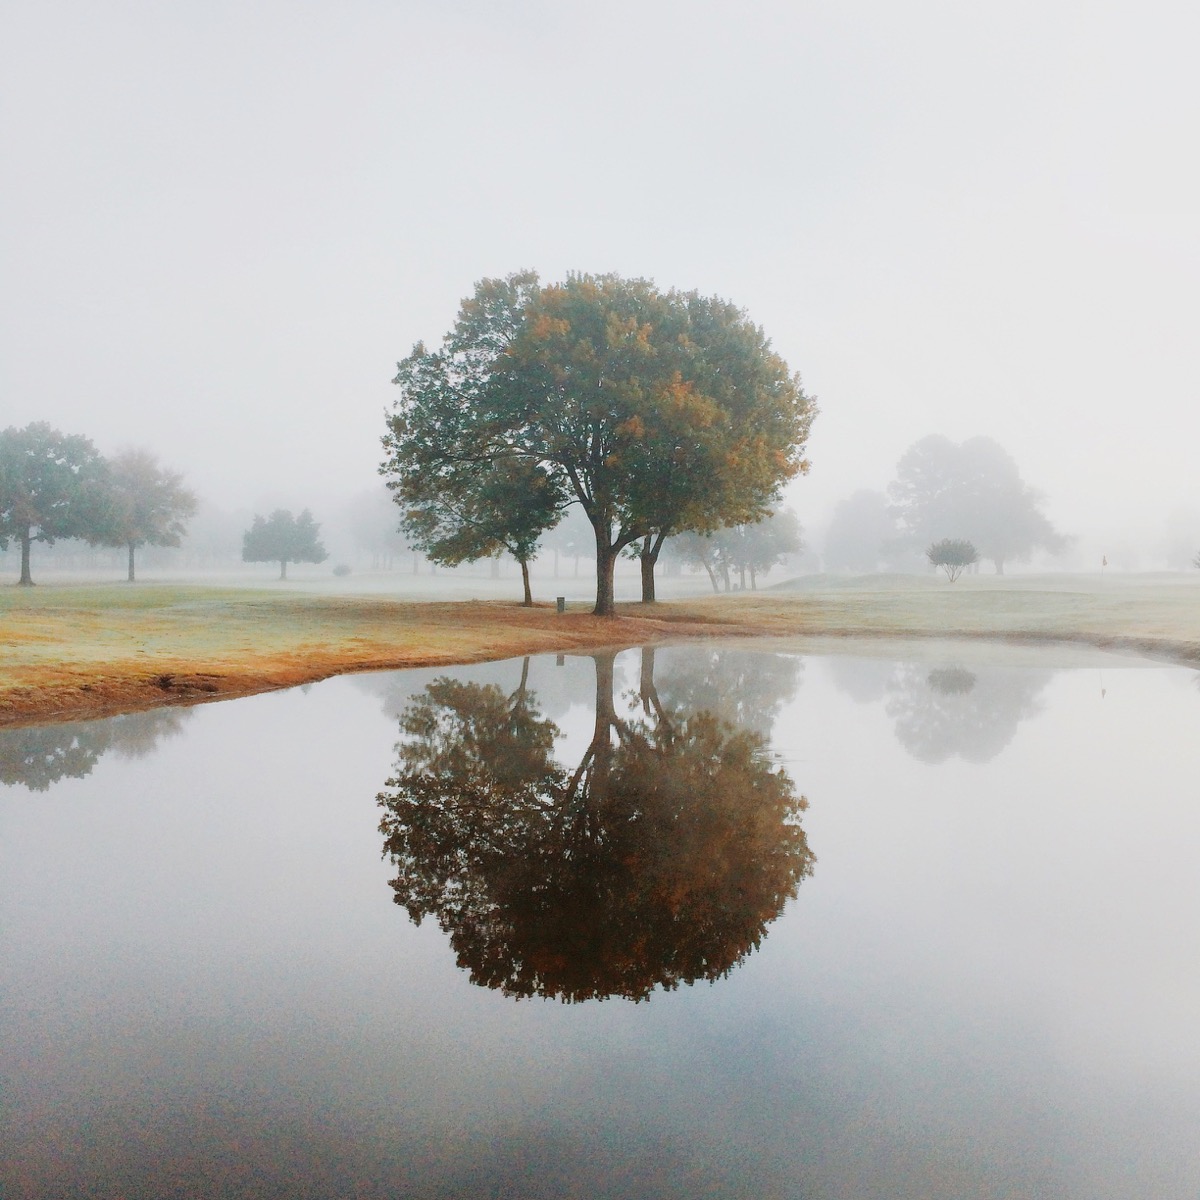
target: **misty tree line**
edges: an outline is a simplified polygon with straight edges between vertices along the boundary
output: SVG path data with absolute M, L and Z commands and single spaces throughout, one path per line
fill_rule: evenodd
M 23 428 L 9 427 L 0 432 L 0 551 L 15 543 L 20 553 L 19 585 L 32 586 L 32 547 L 39 542 L 51 547 L 59 539 L 74 539 L 95 547 L 118 547 L 127 552 L 127 581 L 134 582 L 136 551 L 143 546 L 178 547 L 199 504 L 194 493 L 184 485 L 181 474 L 161 466 L 154 455 L 142 449 L 128 449 L 109 457 L 103 456 L 87 436 L 62 433 L 44 422 L 35 422 Z M 278 510 L 265 519 L 257 516 L 243 536 L 242 557 L 245 561 L 280 561 L 283 576 L 289 561 L 322 561 L 326 554 L 317 537 L 317 526 L 307 509 L 296 519 L 287 510 Z
M 289 562 L 320 562 L 327 558 L 312 512 L 277 509 L 264 517 L 244 510 L 231 512 L 200 504 L 179 473 L 165 467 L 148 450 L 127 450 L 104 457 L 87 436 L 63 433 L 43 421 L 0 431 L 0 552 L 15 551 L 19 561 L 19 583 L 29 586 L 34 582 L 35 555 L 59 568 L 94 570 L 106 566 L 114 549 L 120 553 L 127 579 L 134 581 L 137 564 L 147 557 L 153 565 L 174 562 L 198 569 L 221 567 L 236 562 L 277 562 L 283 575 Z M 414 571 L 426 561 L 397 528 L 397 509 L 381 485 L 342 504 L 334 513 L 334 527 L 350 558 L 380 570 L 408 564 Z M 582 548 L 564 541 L 562 551 L 577 556 Z
M 655 600 L 655 568 L 704 570 L 715 590 L 755 587 L 759 576 L 803 546 L 799 521 L 777 505 L 783 485 L 809 468 L 804 452 L 817 405 L 745 312 L 717 298 L 659 289 L 646 280 L 578 274 L 548 286 L 529 271 L 478 283 L 438 350 L 418 343 L 397 368 L 398 398 L 388 418 L 380 473 L 392 495 L 364 493 L 341 513 L 344 538 L 378 570 L 411 554 L 413 569 L 467 563 L 510 556 L 521 569 L 526 603 L 532 603 L 528 564 L 551 555 L 557 578 L 561 560 L 595 563 L 597 614 L 612 614 L 614 569 L 622 557 L 639 563 L 642 601 Z M 956 442 L 935 434 L 918 441 L 902 456 L 887 492 L 860 490 L 836 506 L 828 532 L 824 564 L 835 571 L 910 570 L 925 558 L 952 576 L 987 559 L 998 573 L 1038 551 L 1061 554 L 1071 542 L 1045 516 L 1042 496 L 1024 482 L 1012 457 L 989 437 Z M 179 547 L 199 507 L 195 494 L 146 450 L 128 450 L 106 459 L 87 438 L 37 423 L 0 432 L 0 552 L 20 548 L 20 584 L 32 584 L 31 547 L 63 540 L 125 550 L 130 582 L 139 548 Z M 239 538 L 242 561 L 290 563 L 328 559 L 313 513 L 276 509 L 264 518 L 204 512 L 188 547 L 192 566 L 229 562 Z
M 154 456 L 144 450 L 128 450 L 106 459 L 86 436 L 62 433 L 43 422 L 34 422 L 22 429 L 10 427 L 0 432 L 0 549 L 7 549 L 10 541 L 20 546 L 20 585 L 32 586 L 31 553 L 34 543 L 53 544 L 58 538 L 77 538 L 92 544 L 126 549 L 129 581 L 135 578 L 135 551 L 142 545 L 174 546 L 180 543 L 187 520 L 198 506 L 194 494 L 183 486 L 181 475 L 159 466 Z
M 1054 555 L 1064 552 L 1072 540 L 1055 529 L 1042 510 L 1043 497 L 1023 481 L 1014 459 L 990 437 L 975 437 L 958 444 L 938 434 L 917 441 L 901 458 L 886 493 L 860 489 L 836 507 L 827 533 L 825 558 L 828 568 L 863 572 L 909 568 L 921 555 L 953 577 L 982 558 L 991 561 L 997 574 L 1003 574 L 1006 562 L 1026 561 L 1039 549 Z

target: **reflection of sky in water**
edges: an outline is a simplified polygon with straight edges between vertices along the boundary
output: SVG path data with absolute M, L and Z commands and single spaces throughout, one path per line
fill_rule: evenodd
M 954 752 L 929 766 L 904 749 L 886 705 L 893 665 L 878 664 L 885 685 L 855 702 L 839 659 L 810 659 L 773 721 L 776 746 L 811 806 L 804 820 L 817 869 L 759 949 L 727 979 L 632 1004 L 515 1003 L 467 981 L 431 923 L 415 930 L 390 900 L 373 798 L 392 768 L 396 721 L 382 711 L 384 678 L 334 680 L 309 690 L 203 707 L 145 758 L 100 757 L 87 779 L 65 779 L 35 796 L 19 786 L 0 790 L 0 944 L 5 1002 L 0 1012 L 5 1184 L 13 1195 L 68 1195 L 86 1179 L 108 1188 L 160 1160 L 240 1194 L 328 1195 L 396 1195 L 676 1195 L 1194 1197 L 1200 1188 L 1200 1158 L 1190 1135 L 1200 1121 L 1200 974 L 1193 951 L 1200 912 L 1200 815 L 1194 802 L 1200 698 L 1185 670 L 1108 668 L 1097 670 L 1040 671 L 1036 705 L 986 765 Z M 589 737 L 590 713 L 556 694 L 554 657 L 534 660 L 530 681 L 571 741 Z M 568 658 L 561 677 L 590 678 L 590 660 Z M 514 686 L 519 662 L 487 669 Z M 619 678 L 634 685 L 634 658 L 621 657 Z

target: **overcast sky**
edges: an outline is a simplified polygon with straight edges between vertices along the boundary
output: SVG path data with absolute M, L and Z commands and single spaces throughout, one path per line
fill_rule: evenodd
M 1161 526 L 1177 505 L 1200 506 L 1200 288 L 1200 74 L 1194 63 L 1200 20 L 1184 3 L 721 3 L 402 0 L 152 2 L 7 0 L 0 37 L 0 426 L 39 420 L 92 436 L 103 451 L 145 445 L 221 507 L 292 503 L 372 486 L 395 364 L 417 340 L 438 341 L 477 278 L 533 267 L 548 281 L 572 271 L 612 271 L 721 295 L 746 308 L 820 401 L 808 477 L 789 496 L 806 524 L 819 527 L 836 501 L 860 486 L 883 487 L 905 447 L 928 433 L 995 436 L 1047 498 L 1050 516 L 1067 531 Z

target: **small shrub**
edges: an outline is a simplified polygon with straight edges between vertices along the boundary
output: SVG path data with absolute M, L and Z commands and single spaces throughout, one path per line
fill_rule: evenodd
M 349 565 L 342 563 L 333 567 L 332 574 L 336 577 L 344 577 L 350 575 L 353 569 Z
M 979 555 L 972 543 L 963 539 L 944 539 L 928 547 L 926 556 L 932 565 L 942 568 L 951 582 L 955 581 L 965 567 L 972 565 L 979 561 Z

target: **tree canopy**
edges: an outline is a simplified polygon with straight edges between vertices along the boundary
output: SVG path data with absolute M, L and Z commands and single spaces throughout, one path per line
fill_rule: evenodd
M 287 564 L 303 562 L 320 563 L 329 556 L 319 540 L 319 527 L 309 509 L 304 509 L 297 518 L 289 510 L 277 509 L 267 519 L 255 514 L 251 528 L 244 533 L 242 559 L 248 562 L 280 562 L 280 579 L 285 581 Z
M 597 563 L 597 614 L 612 614 L 614 561 L 625 547 L 641 539 L 652 567 L 665 536 L 683 529 L 706 530 L 763 516 L 784 482 L 808 467 L 803 452 L 816 406 L 755 324 L 729 303 L 694 293 L 661 292 L 646 280 L 573 274 L 565 283 L 541 287 L 535 274 L 528 272 L 479 282 L 438 352 L 419 344 L 399 366 L 395 381 L 402 390 L 383 442 L 387 456 L 381 468 L 401 498 L 419 491 L 431 499 L 453 494 L 462 472 L 472 464 L 520 462 L 545 474 L 548 489 L 580 503 L 594 531 Z
M 96 527 L 89 535 L 89 540 L 103 545 L 128 547 L 128 582 L 135 581 L 135 551 L 140 545 L 179 546 L 186 529 L 185 520 L 195 514 L 197 506 L 196 496 L 184 486 L 179 473 L 159 467 L 156 457 L 147 451 L 133 449 L 122 452 L 110 459 L 100 496 Z
M 30 561 L 32 543 L 39 541 L 52 545 L 57 538 L 86 537 L 92 532 L 99 507 L 99 491 L 105 470 L 104 461 L 90 440 L 82 435 L 65 435 L 44 422 L 35 422 L 21 429 L 9 427 L 0 433 L 0 549 L 6 549 L 11 538 L 21 545 L 20 585 L 32 585 Z
M 1024 483 L 1013 459 L 991 437 L 973 437 L 959 445 L 940 435 L 930 435 L 911 446 L 897 464 L 897 477 L 888 490 L 904 534 L 916 548 L 945 538 L 970 539 L 982 557 L 992 560 L 999 575 L 1007 561 L 1027 559 L 1037 547 L 1056 554 L 1066 548 L 1068 539 L 1056 531 L 1041 510 L 1042 497 Z

